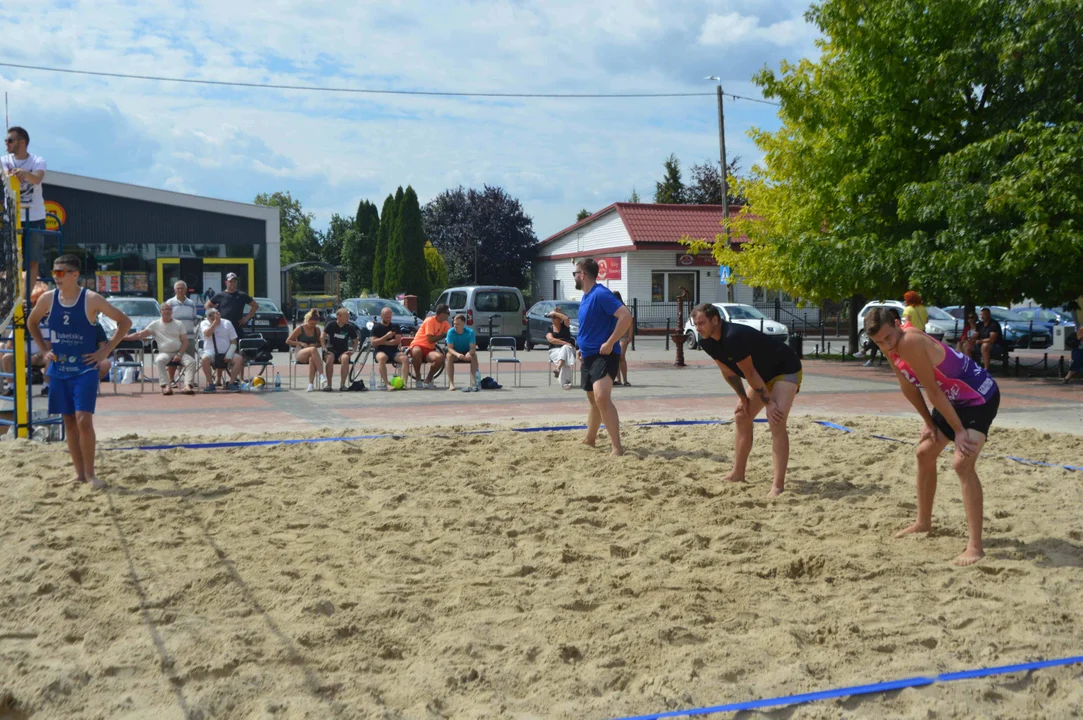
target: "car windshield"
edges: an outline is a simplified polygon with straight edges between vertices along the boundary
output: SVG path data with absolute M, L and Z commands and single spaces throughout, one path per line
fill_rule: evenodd
M 990 311 L 994 319 L 999 322 L 1027 322 L 1026 318 L 1016 313 L 1003 308 L 990 308 Z
M 579 304 L 573 304 L 569 305 L 561 304 L 557 304 L 557 310 L 568 317 L 571 320 L 578 320 L 578 314 Z
M 257 299 L 258 309 L 261 312 L 266 312 L 277 313 L 281 311 L 274 302 L 267 299 Z
M 403 305 L 395 301 L 383 299 L 363 299 L 353 303 L 353 308 L 356 315 L 361 316 L 374 316 L 379 315 L 383 308 L 387 307 L 392 310 L 393 315 L 406 316 L 410 316 L 414 314 Z
M 935 306 L 926 306 L 929 318 L 936 320 L 941 320 L 952 321 L 956 319 L 953 316 L 941 309 Z
M 128 316 L 156 316 L 160 314 L 158 303 L 151 299 L 112 298 L 108 300 L 112 305 Z
M 770 320 L 768 317 L 753 307 L 746 305 L 734 305 L 732 306 L 725 306 L 725 310 L 731 319 L 740 320 Z

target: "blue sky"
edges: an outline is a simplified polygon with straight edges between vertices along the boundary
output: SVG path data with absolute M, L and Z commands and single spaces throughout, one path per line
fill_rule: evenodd
M 450 186 L 500 185 L 521 200 L 541 239 L 573 222 L 580 207 L 596 210 L 637 190 L 643 200 L 651 199 L 664 157 L 674 152 L 685 166 L 718 156 L 716 103 L 713 96 L 663 99 L 505 100 L 357 95 L 204 87 L 173 83 L 86 77 L 0 67 L 0 86 L 9 96 L 11 123 L 25 126 L 32 136 L 31 150 L 45 157 L 51 169 L 240 201 L 251 201 L 257 193 L 289 189 L 324 226 L 332 212 L 352 215 L 363 197 L 378 204 L 399 185 L 412 184 L 423 203 Z M 7 38 L 0 60 L 56 67 L 222 80 L 376 88 L 500 92 L 667 92 L 712 91 L 706 75 L 721 75 L 726 91 L 759 98 L 750 76 L 760 68 L 816 55 L 815 30 L 802 19 L 807 1 L 515 0 L 488 2 L 348 2 L 337 0 L 123 1 L 57 0 L 36 3 L 33 13 L 0 14 L 0 36 Z M 747 169 L 760 155 L 746 135 L 749 127 L 776 128 L 774 107 L 726 99 L 727 149 Z

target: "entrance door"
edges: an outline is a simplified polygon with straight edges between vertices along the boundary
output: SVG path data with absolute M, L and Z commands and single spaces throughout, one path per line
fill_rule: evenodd
M 204 270 L 202 274 L 202 284 L 204 292 L 204 297 L 208 298 L 224 290 L 224 281 L 222 272 L 218 271 L 208 271 Z
M 688 273 L 678 272 L 673 272 L 668 274 L 668 285 L 667 300 L 671 302 L 676 302 L 682 290 L 687 290 L 687 302 L 694 304 L 697 300 L 696 283 L 698 273 L 692 272 Z

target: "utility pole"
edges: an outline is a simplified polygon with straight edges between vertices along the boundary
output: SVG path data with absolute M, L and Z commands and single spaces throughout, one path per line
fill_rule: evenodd
M 726 236 L 727 247 L 730 242 L 730 235 L 728 197 L 728 184 L 726 154 L 724 132 L 724 116 L 723 91 L 718 77 L 713 75 L 710 79 L 718 80 L 717 91 L 720 156 L 723 214 L 723 223 Z

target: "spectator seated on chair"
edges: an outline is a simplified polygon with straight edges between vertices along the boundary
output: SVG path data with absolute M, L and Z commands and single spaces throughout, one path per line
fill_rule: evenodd
M 392 324 L 393 313 L 390 307 L 384 307 L 380 314 L 381 322 L 373 325 L 370 336 L 370 344 L 373 354 L 373 361 L 377 363 L 382 384 L 381 389 L 388 390 L 388 380 L 387 369 L 388 365 L 394 366 L 401 364 L 402 376 L 405 380 L 407 370 L 406 365 L 406 354 L 402 352 L 401 347 L 402 336 L 399 328 Z
M 173 318 L 173 305 L 163 302 L 160 306 L 160 318 L 149 323 L 143 331 L 130 334 L 124 338 L 123 342 L 142 341 L 154 336 L 158 351 L 154 358 L 159 383 L 163 395 L 169 396 L 173 394 L 169 376 L 169 365 L 172 363 L 181 365 L 184 382 L 182 393 L 188 395 L 194 394 L 193 386 L 195 382 L 196 362 L 186 351 L 188 343 L 188 336 L 186 328 L 180 321 Z
M 470 378 L 463 392 L 476 392 L 480 390 L 477 384 L 479 377 L 479 365 L 475 333 L 471 328 L 466 327 L 466 316 L 462 314 L 457 314 L 454 319 L 453 326 L 446 335 L 447 355 L 448 391 L 456 390 L 454 379 L 454 366 L 459 363 L 470 363 Z
M 319 315 L 318 310 L 312 309 L 305 315 L 304 322 L 298 325 L 285 342 L 294 349 L 296 364 L 301 365 L 305 364 L 309 365 L 307 393 L 315 390 L 315 382 L 324 375 L 323 362 L 321 358 L 322 338 L 322 332 L 318 323 Z
M 967 318 L 956 345 L 956 350 L 962 354 L 969 357 L 973 355 L 978 338 L 978 316 L 974 313 L 970 313 Z
M 975 361 L 980 362 L 988 372 L 991 360 L 1005 357 L 1006 351 L 1002 327 L 999 322 L 993 319 L 990 309 L 986 307 L 981 310 L 980 319 L 977 330 L 977 339 L 975 348 L 972 352 L 972 356 Z
M 546 340 L 549 346 L 549 359 L 555 365 L 554 377 L 559 378 L 562 388 L 567 390 L 572 387 L 575 350 L 568 322 L 568 317 L 558 311 L 554 311 L 548 314 L 552 322 L 552 329 L 546 336 Z
M 409 348 L 409 356 L 414 368 L 413 375 L 415 380 L 418 384 L 422 383 L 421 371 L 424 363 L 429 362 L 430 366 L 424 382 L 424 387 L 431 390 L 435 387 L 433 380 L 437 371 L 443 366 L 445 360 L 444 355 L 437 350 L 437 342 L 446 337 L 450 327 L 448 320 L 450 313 L 449 305 L 441 304 L 436 307 L 434 316 L 425 319 L 419 327 Z
M 325 349 L 324 357 L 325 369 L 325 385 L 322 390 L 330 392 L 332 388 L 333 369 L 336 361 L 340 364 L 340 391 L 346 391 L 348 386 L 348 377 L 351 364 L 350 359 L 352 354 L 357 348 L 361 336 L 360 329 L 349 318 L 349 310 L 343 307 L 337 310 L 334 319 L 325 324 L 323 340 Z
M 215 392 L 215 380 L 211 370 L 218 371 L 219 376 L 228 368 L 230 375 L 229 391 L 239 391 L 238 379 L 243 369 L 243 358 L 237 351 L 238 338 L 236 330 L 228 320 L 222 317 L 216 306 L 207 309 L 205 319 L 200 323 L 199 332 L 204 341 L 202 351 L 201 364 L 207 380 L 204 392 Z

